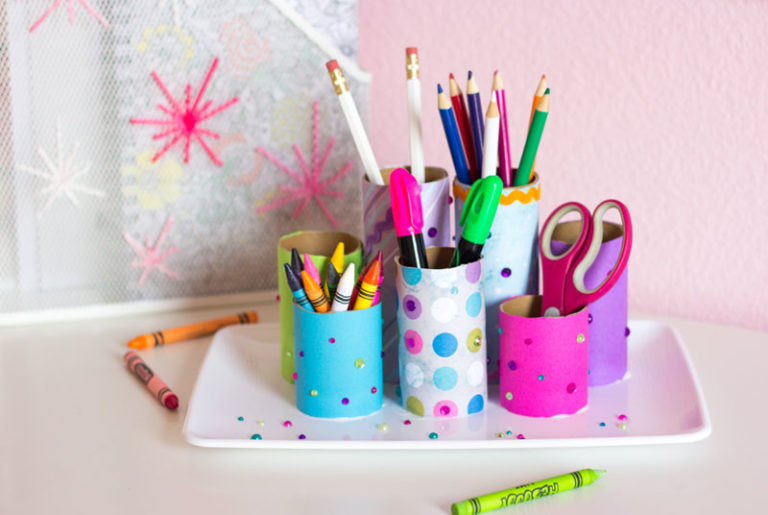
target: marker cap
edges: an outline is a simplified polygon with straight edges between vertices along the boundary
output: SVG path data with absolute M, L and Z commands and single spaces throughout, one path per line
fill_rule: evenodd
M 481 245 L 485 242 L 496 214 L 503 187 L 502 179 L 497 176 L 489 176 L 475 182 L 471 188 L 461 214 L 459 225 L 463 227 L 461 237 L 469 242 Z

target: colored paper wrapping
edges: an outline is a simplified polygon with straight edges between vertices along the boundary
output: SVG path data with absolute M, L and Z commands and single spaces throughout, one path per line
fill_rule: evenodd
M 366 263 L 374 258 L 379 250 L 383 251 L 384 275 L 380 293 L 384 320 L 383 325 L 384 377 L 387 382 L 398 382 L 397 345 L 398 336 L 395 303 L 396 294 L 394 284 L 390 278 L 394 277 L 395 267 L 394 259 L 399 253 L 397 238 L 394 228 L 389 190 L 389 176 L 396 167 L 381 169 L 386 186 L 373 185 L 364 177 L 363 184 L 363 193 L 365 244 Z M 426 246 L 451 246 L 451 234 L 449 205 L 451 201 L 448 174 L 444 169 L 435 167 L 425 167 L 426 182 L 422 186 L 421 193 L 424 222 L 423 235 Z
M 487 403 L 486 349 L 485 340 L 485 306 L 482 288 L 482 260 L 452 268 L 448 268 L 454 249 L 449 247 L 433 247 L 426 250 L 431 269 L 405 267 L 396 261 L 397 317 L 400 334 L 398 346 L 402 406 L 416 415 L 428 417 L 456 417 L 481 412 Z
M 575 313 L 560 317 L 541 317 L 541 297 L 537 295 L 523 295 L 508 300 L 500 305 L 500 358 L 501 362 L 499 392 L 501 405 L 511 412 L 525 416 L 544 417 L 573 414 L 587 406 L 588 392 L 588 307 L 584 308 Z
M 505 300 L 513 296 L 537 293 L 539 280 L 538 263 L 538 229 L 540 186 L 538 174 L 535 174 L 533 182 L 525 186 L 504 188 L 490 234 L 483 248 L 484 288 L 487 312 L 486 325 L 486 333 L 488 337 L 488 375 L 490 383 L 497 383 L 499 376 L 499 306 Z M 455 220 L 458 221 L 469 191 L 469 186 L 455 180 L 453 188 L 455 200 Z M 456 235 L 460 235 L 460 229 L 457 224 Z
M 382 406 L 381 312 L 381 303 L 366 309 L 342 312 L 320 313 L 309 311 L 293 303 L 296 375 L 295 386 L 297 408 L 309 416 L 332 418 L 352 418 L 365 416 L 380 410 Z
M 343 241 L 345 249 L 344 264 L 345 268 L 349 263 L 355 263 L 356 270 L 360 269 L 362 262 L 362 245 L 359 239 L 352 235 L 344 232 L 326 231 L 298 231 L 280 237 L 277 247 L 277 269 L 279 298 L 281 361 L 281 370 L 283 378 L 291 382 L 294 368 L 293 311 L 292 312 L 293 296 L 287 282 L 284 269 L 284 263 L 291 264 L 291 249 L 295 247 L 302 257 L 306 253 L 310 255 L 311 259 L 321 274 L 323 279 L 330 261 L 330 257 L 339 241 Z
M 608 384 L 622 379 L 627 371 L 627 339 L 629 335 L 628 320 L 628 268 L 625 268 L 617 283 L 602 297 L 589 305 L 589 386 L 596 386 Z M 624 232 L 621 225 L 603 221 L 603 239 L 598 256 L 585 275 L 586 288 L 593 289 L 610 273 L 620 254 Z M 553 234 L 551 248 L 557 254 L 564 252 L 577 240 L 580 231 L 581 221 L 559 223 Z

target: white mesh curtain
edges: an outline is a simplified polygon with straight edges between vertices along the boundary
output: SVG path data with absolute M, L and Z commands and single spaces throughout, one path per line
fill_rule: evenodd
M 275 287 L 275 243 L 280 234 L 299 229 L 337 228 L 360 234 L 360 164 L 323 64 L 330 58 L 339 58 L 363 114 L 368 104 L 368 77 L 288 5 L 276 0 L 206 2 L 201 0 L 9 0 L 0 4 L 0 316 L 7 320 L 13 313 L 125 302 L 242 292 Z M 347 54 L 354 54 L 354 3 L 347 0 L 313 3 L 292 0 L 294 6 L 324 17 Z M 334 9 L 345 14 L 347 23 L 327 14 Z

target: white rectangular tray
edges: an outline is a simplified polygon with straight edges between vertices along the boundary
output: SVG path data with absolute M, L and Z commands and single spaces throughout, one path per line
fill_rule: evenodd
M 630 321 L 629 371 L 624 380 L 609 385 L 589 388 L 589 407 L 578 414 L 557 418 L 531 418 L 512 414 L 498 404 L 498 387 L 490 386 L 488 407 L 484 412 L 457 419 L 423 419 L 408 412 L 399 405 L 394 385 L 384 385 L 384 406 L 380 412 L 360 419 L 341 421 L 314 418 L 300 413 L 295 406 L 293 385 L 281 378 L 280 370 L 279 325 L 275 323 L 234 326 L 220 330 L 215 336 L 202 367 L 188 407 L 183 434 L 191 444 L 209 447 L 334 449 L 455 449 L 607 446 L 693 442 L 707 437 L 712 432 L 709 416 L 693 367 L 677 333 L 669 327 L 652 321 Z M 251 439 L 257 433 L 262 439 Z

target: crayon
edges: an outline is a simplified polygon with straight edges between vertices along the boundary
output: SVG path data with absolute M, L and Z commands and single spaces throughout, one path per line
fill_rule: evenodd
M 314 309 L 309 301 L 302 285 L 302 282 L 300 278 L 288 263 L 284 263 L 284 266 L 288 285 L 291 290 L 297 304 L 310 311 L 314 311 Z
M 370 267 L 373 265 L 371 264 L 377 260 L 374 259 L 369 263 L 362 268 L 362 271 L 358 277 L 352 292 L 350 299 L 350 309 L 352 309 L 356 301 L 358 293 L 360 289 L 364 277 L 370 269 Z
M 305 253 L 303 257 L 304 269 L 312 278 L 318 285 L 321 283 L 320 275 L 318 270 L 308 253 Z
M 159 377 L 155 375 L 151 369 L 146 364 L 137 354 L 132 351 L 127 351 L 124 356 L 124 360 L 130 370 L 147 388 L 158 400 L 161 404 L 171 410 L 176 410 L 179 404 L 178 398 Z
M 351 297 L 355 283 L 355 263 L 350 263 L 340 278 L 332 306 L 331 311 L 335 312 L 346 311 L 348 310 Z
M 378 261 L 374 260 L 362 281 L 353 309 L 356 310 L 365 309 L 371 306 L 373 299 L 378 288 L 378 283 L 380 272 L 380 266 Z
M 583 469 L 578 471 L 539 481 L 522 485 L 517 487 L 472 498 L 451 505 L 451 515 L 473 515 L 507 507 L 572 489 L 591 484 L 605 474 L 604 470 Z
M 254 311 L 249 311 L 215 319 L 163 330 L 147 334 L 141 335 L 128 342 L 127 346 L 136 349 L 141 349 L 206 336 L 214 333 L 221 328 L 231 325 L 240 324 L 258 323 L 258 314 Z
M 300 276 L 304 268 L 302 263 L 301 258 L 296 248 L 291 248 L 291 266 L 297 275 Z
M 305 269 L 301 274 L 302 280 L 306 294 L 315 311 L 322 313 L 329 312 L 331 307 L 323 290 L 311 277 Z
M 384 276 L 383 252 L 380 249 L 377 254 L 376 259 L 378 261 L 380 268 L 380 273 L 379 277 L 378 286 L 371 305 L 375 305 L 379 303 L 381 290 L 381 286 L 383 282 Z
M 344 244 L 341 240 L 337 245 L 328 264 L 326 279 L 324 286 L 324 290 L 329 300 L 334 299 L 337 286 L 344 269 Z

